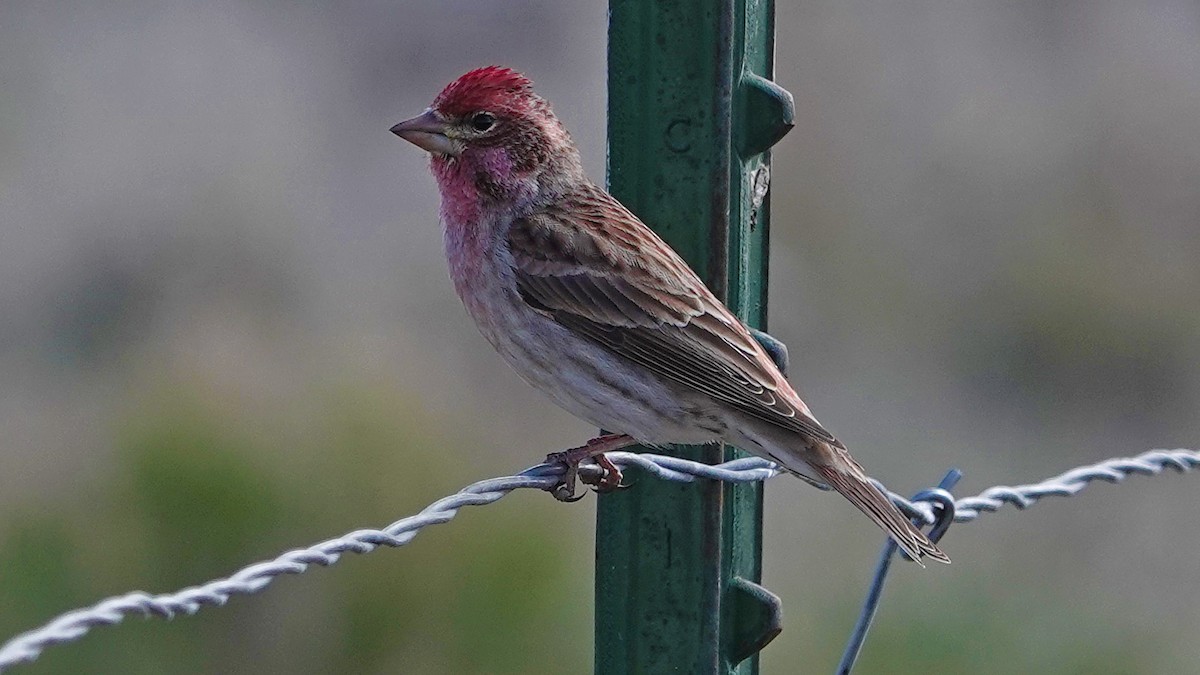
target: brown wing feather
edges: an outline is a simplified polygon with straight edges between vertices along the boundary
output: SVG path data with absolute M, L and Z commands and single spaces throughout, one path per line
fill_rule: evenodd
M 910 521 L 902 515 L 888 497 L 866 478 L 860 467 L 843 452 L 838 463 L 812 465 L 818 474 L 829 484 L 889 534 L 895 542 L 919 565 L 925 556 L 942 563 L 950 563 L 949 557 Z
M 588 186 L 551 208 L 515 222 L 507 235 L 520 294 L 529 304 L 552 315 L 559 322 L 662 377 L 694 389 L 756 417 L 839 447 L 843 446 L 816 421 L 742 323 L 725 308 L 672 249 L 622 205 L 598 187 Z

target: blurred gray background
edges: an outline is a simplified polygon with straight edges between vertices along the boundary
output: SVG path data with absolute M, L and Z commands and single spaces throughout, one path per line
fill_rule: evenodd
M 497 62 L 526 71 L 573 131 L 593 178 L 604 176 L 606 4 L 574 1 L 83 3 L 3 0 L 0 16 L 0 640 L 102 596 L 138 589 L 163 592 L 225 574 L 245 563 L 355 528 L 384 525 L 471 481 L 523 468 L 593 432 L 525 387 L 475 332 L 445 277 L 434 185 L 421 154 L 387 133 L 392 123 L 422 111 L 443 84 L 470 68 Z M 798 125 L 775 152 L 771 330 L 791 346 L 794 378 L 819 416 L 892 489 L 910 493 L 936 481 L 951 464 L 967 472 L 959 493 L 1038 479 L 1104 457 L 1200 443 L 1200 13 L 1194 2 L 824 2 L 779 3 L 778 81 L 796 95 Z M 573 673 L 590 669 L 593 498 L 569 507 L 528 492 L 422 534 L 414 544 L 281 581 L 265 594 L 173 622 L 132 622 L 51 651 L 24 672 Z M 1154 673 L 1200 671 L 1200 531 L 1196 476 L 1143 479 L 953 528 L 945 542 L 951 568 L 897 570 L 859 670 L 863 673 L 957 672 Z M 765 585 L 784 598 L 785 632 L 763 652 L 764 673 L 831 671 L 861 599 L 882 536 L 843 501 L 784 479 L 768 487 Z

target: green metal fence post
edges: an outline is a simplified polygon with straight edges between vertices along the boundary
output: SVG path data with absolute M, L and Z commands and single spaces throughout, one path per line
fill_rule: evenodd
M 716 293 L 753 326 L 766 326 L 769 156 L 765 152 L 792 127 L 792 96 L 773 83 L 774 0 L 610 0 L 609 55 L 609 189 L 678 250 Z M 761 579 L 762 486 L 757 484 L 735 486 L 709 482 L 692 485 L 637 479 L 635 488 L 599 498 L 596 561 L 596 672 L 600 674 L 678 672 L 756 674 L 757 652 L 780 631 L 779 600 L 756 583 Z M 715 464 L 741 455 L 735 448 L 712 446 L 672 448 L 680 456 Z

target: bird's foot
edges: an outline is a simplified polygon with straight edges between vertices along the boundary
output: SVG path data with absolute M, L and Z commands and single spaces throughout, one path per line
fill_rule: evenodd
M 784 343 L 765 332 L 753 328 L 749 328 L 751 335 L 765 351 L 783 375 L 787 376 L 789 361 L 788 348 Z
M 599 493 L 609 493 L 629 486 L 622 484 L 623 474 L 619 468 L 604 453 L 593 456 L 594 461 L 601 467 L 602 473 L 594 478 L 582 477 L 580 481 L 592 485 L 595 491 Z
M 615 451 L 637 443 L 633 438 L 622 434 L 607 434 L 588 441 L 585 445 L 560 452 L 550 453 L 546 458 L 546 463 L 559 463 L 565 466 L 566 470 L 558 483 L 548 490 L 558 501 L 569 502 L 579 501 L 584 495 L 576 495 L 576 482 L 580 481 L 594 486 L 595 492 L 606 493 L 622 488 L 622 472 L 604 453 Z M 604 471 L 597 477 L 579 476 L 579 464 L 588 459 L 593 459 Z

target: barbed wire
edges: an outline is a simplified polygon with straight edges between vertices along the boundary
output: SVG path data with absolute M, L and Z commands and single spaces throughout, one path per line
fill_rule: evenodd
M 550 489 L 564 472 L 562 464 L 540 464 L 515 475 L 475 482 L 450 496 L 435 501 L 415 515 L 397 521 L 381 529 L 363 529 L 304 548 L 294 549 L 267 561 L 252 564 L 227 577 L 174 592 L 154 595 L 138 591 L 108 598 L 92 606 L 67 612 L 38 628 L 18 635 L 0 647 L 0 673 L 16 664 L 35 661 L 47 647 L 79 640 L 95 626 L 115 625 L 132 615 L 170 619 L 179 614 L 191 615 L 208 605 L 224 605 L 232 596 L 258 593 L 280 576 L 304 573 L 313 565 L 328 566 L 337 562 L 344 553 L 368 553 L 382 546 L 399 547 L 409 543 L 425 527 L 451 521 L 462 507 L 491 504 L 513 491 L 522 488 Z M 1151 451 L 1129 458 L 1115 458 L 1073 469 L 1043 481 L 1027 485 L 992 487 L 975 496 L 955 500 L 955 522 L 968 522 L 1009 505 L 1022 510 L 1049 496 L 1073 496 L 1095 481 L 1117 483 L 1132 475 L 1156 475 L 1169 468 L 1183 473 L 1200 465 L 1200 452 L 1184 449 Z M 607 456 L 622 469 L 636 467 L 659 479 L 681 482 L 709 479 L 733 482 L 764 481 L 782 472 L 776 465 L 758 458 L 743 458 L 717 465 L 708 465 L 663 455 L 616 452 Z M 911 501 L 888 490 L 876 481 L 907 516 L 930 524 L 935 521 L 934 506 L 924 501 Z M 597 476 L 601 471 L 598 466 L 580 466 L 581 476 Z

